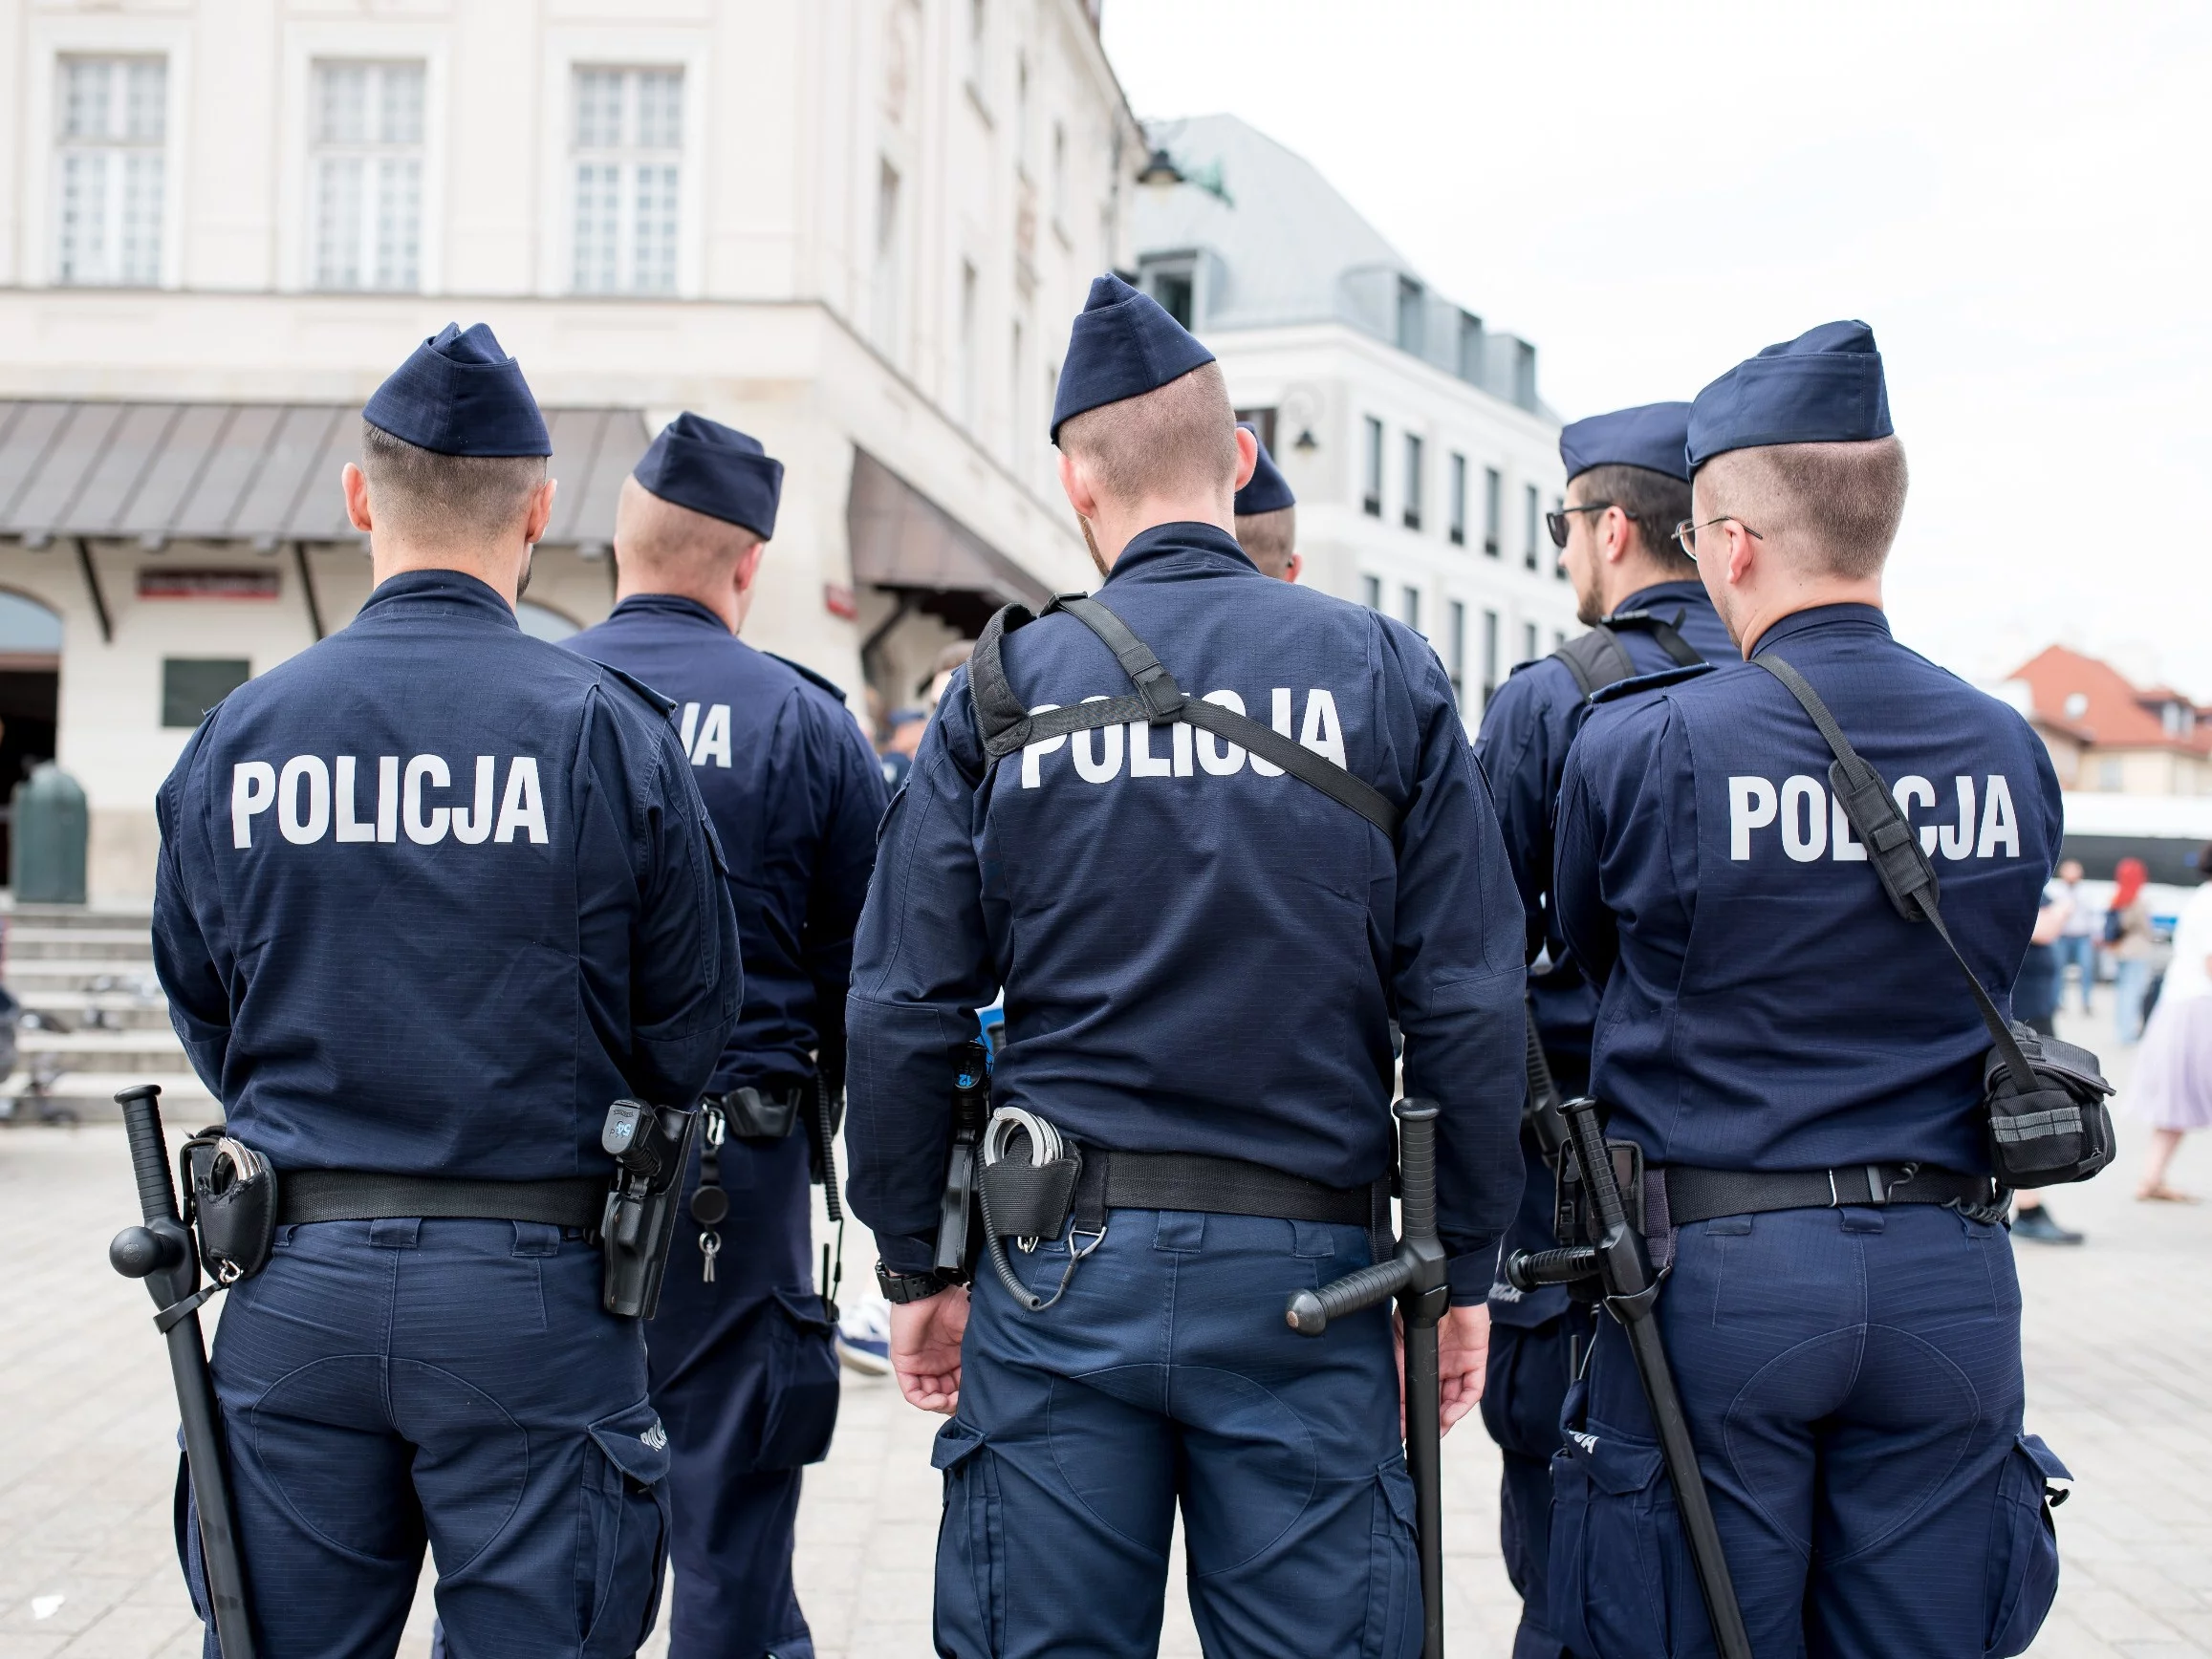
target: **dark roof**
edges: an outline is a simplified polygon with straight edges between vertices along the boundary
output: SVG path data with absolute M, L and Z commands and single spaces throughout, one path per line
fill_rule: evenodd
M 1017 600 L 1040 611 L 1052 597 L 1051 591 L 1028 571 L 865 450 L 855 449 L 848 502 L 848 531 L 854 578 L 857 583 L 922 592 L 975 592 L 989 596 L 994 604 Z
M 0 400 L 0 536 L 135 538 L 156 547 L 166 540 L 236 540 L 268 547 L 286 541 L 344 542 L 357 537 L 346 518 L 337 474 L 347 461 L 358 461 L 358 410 L 354 405 Z M 561 482 L 546 541 L 554 545 L 610 545 L 619 485 L 648 443 L 642 414 L 626 408 L 546 409 L 553 448 L 552 471 Z

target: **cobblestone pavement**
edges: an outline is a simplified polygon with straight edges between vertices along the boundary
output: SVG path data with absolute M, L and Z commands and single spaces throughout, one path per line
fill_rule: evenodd
M 136 1214 L 119 1129 L 0 1131 L 0 1387 L 10 1427 L 0 1445 L 0 1659 L 188 1659 L 199 1640 L 171 1553 L 174 1407 L 144 1294 L 105 1268 L 105 1242 Z M 2185 1211 L 2131 1201 L 2142 1136 L 2123 1116 L 2121 1163 L 2093 1185 L 2056 1193 L 2053 1210 L 2093 1236 L 2079 1251 L 2019 1247 L 2026 1292 L 2029 1421 L 2072 1467 L 2080 1485 L 2058 1518 L 2066 1565 L 2057 1605 L 2033 1652 L 2041 1659 L 2152 1659 L 2212 1652 L 2212 1299 L 2194 1277 L 2212 1260 L 2212 1206 Z M 800 1525 L 798 1578 L 823 1659 L 900 1659 L 927 1655 L 930 1570 L 939 1492 L 926 1456 L 936 1420 L 905 1408 L 887 1382 L 851 1378 L 833 1456 L 810 1477 Z M 1517 1608 L 1496 1554 L 1496 1455 L 1471 1419 L 1446 1441 L 1451 1650 L 1458 1659 L 1505 1659 Z M 2176 1169 L 2180 1185 L 2212 1192 L 2212 1148 L 2192 1141 Z M 1177 1589 L 1162 1654 L 1200 1653 Z M 426 1593 L 401 1649 L 413 1659 L 428 1652 Z M 2071 1033 L 2112 1055 L 2102 1019 Z M 870 1260 L 865 1239 L 848 1242 L 850 1271 Z

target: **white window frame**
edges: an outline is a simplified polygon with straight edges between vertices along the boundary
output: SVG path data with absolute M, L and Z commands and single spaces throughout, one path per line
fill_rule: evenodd
M 322 21 L 288 24 L 284 31 L 278 130 L 289 137 L 279 147 L 278 188 L 286 232 L 277 241 L 276 287 L 283 292 L 321 291 L 368 294 L 395 291 L 314 289 L 314 154 L 315 125 L 314 65 L 318 61 L 420 62 L 423 68 L 423 175 L 419 205 L 417 286 L 407 292 L 428 295 L 445 292 L 445 218 L 448 176 L 452 172 L 447 104 L 450 56 L 446 31 L 378 19 L 375 23 Z
M 380 284 L 376 277 L 380 250 L 374 226 L 377 216 L 375 189 L 365 188 L 354 212 L 360 222 L 362 264 L 360 282 L 345 285 L 323 282 L 320 268 L 320 247 L 328 205 L 321 193 L 319 165 L 310 164 L 306 234 L 309 281 L 319 291 L 358 293 L 419 292 L 422 287 L 422 196 L 428 159 L 426 147 L 428 81 L 427 65 L 419 59 L 328 57 L 315 60 L 310 75 L 309 158 L 311 164 L 350 150 L 363 163 L 414 160 L 418 169 L 415 194 L 414 268 L 412 283 Z M 424 102 L 422 130 L 413 145 L 403 148 L 385 140 L 340 142 L 323 139 L 321 99 L 316 88 L 321 77 L 315 71 L 354 67 L 376 78 L 372 86 L 395 72 L 417 71 L 422 75 Z
M 610 304 L 641 304 L 701 297 L 704 290 L 707 110 L 713 99 L 709 47 L 698 31 L 608 26 L 565 26 L 547 31 L 542 68 L 541 109 L 545 112 L 539 209 L 537 290 L 540 295 Z M 575 290 L 575 77 L 577 70 L 601 69 L 680 70 L 683 77 L 675 285 L 672 293 L 584 293 Z
M 568 209 L 572 247 L 568 291 L 580 298 L 669 297 L 676 291 L 678 248 L 667 247 L 664 273 L 659 258 L 648 266 L 641 232 L 650 213 L 641 186 L 644 176 L 673 168 L 677 200 L 672 205 L 677 241 L 683 230 L 681 194 L 687 161 L 680 123 L 675 145 L 637 141 L 648 101 L 644 96 L 647 83 L 671 83 L 680 112 L 698 92 L 680 66 L 619 62 L 577 64 L 573 67 L 568 92 L 573 121 L 586 77 L 611 82 L 616 92 L 618 140 L 593 146 L 591 162 L 574 137 L 565 166 L 569 184 Z M 613 234 L 613 280 L 605 286 L 586 285 L 578 270 L 576 237 L 583 193 L 578 175 L 586 165 L 595 165 L 612 177 L 612 200 L 601 194 Z M 649 272 L 657 279 L 649 286 L 641 279 Z
M 163 202 L 158 289 L 182 288 L 186 266 L 184 237 L 186 192 L 193 153 L 189 118 L 194 63 L 193 20 L 114 14 L 33 14 L 24 26 L 22 134 L 23 138 L 22 209 L 14 226 L 0 213 L 0 269 L 25 288 L 100 291 L 92 286 L 57 282 L 59 59 L 76 56 L 159 56 L 166 58 Z M 21 240 L 11 250 L 7 240 L 13 231 Z
M 58 96 L 54 108 L 54 280 L 56 286 L 109 289 L 158 286 L 163 243 L 164 200 L 169 164 L 167 79 L 169 68 L 165 54 L 66 54 L 56 58 L 57 86 L 79 65 L 97 71 L 101 98 L 98 132 L 77 135 L 60 131 L 74 99 Z M 63 269 L 69 244 L 61 220 L 69 213 L 71 191 L 65 180 L 73 157 L 91 162 L 98 183 L 85 222 L 98 224 L 97 232 L 78 238 L 80 253 L 97 248 L 102 257 L 72 274 Z M 108 131 L 119 112 L 127 124 L 139 102 L 134 91 L 138 70 L 151 68 L 159 74 L 160 130 L 153 138 Z M 141 195 L 133 187 L 134 162 L 149 158 L 158 163 L 159 195 L 145 202 L 147 214 L 133 214 L 131 204 Z M 153 259 L 144 267 L 126 271 L 135 227 L 151 232 Z

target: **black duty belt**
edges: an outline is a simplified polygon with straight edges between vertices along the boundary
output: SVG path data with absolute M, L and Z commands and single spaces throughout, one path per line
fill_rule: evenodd
M 604 1177 L 585 1177 L 522 1182 L 448 1179 L 363 1171 L 305 1170 L 281 1172 L 278 1180 L 278 1225 L 390 1218 L 464 1218 L 533 1222 L 596 1231 L 600 1224 L 610 1186 Z
M 1133 1153 L 1084 1145 L 1073 1209 L 1076 1229 L 1095 1234 L 1110 1209 L 1142 1209 L 1199 1212 L 1358 1226 L 1372 1231 L 1379 1224 L 1388 1229 L 1390 1191 L 1387 1179 L 1365 1186 L 1339 1189 L 1243 1160 L 1186 1153 Z
M 1652 1173 L 1663 1177 L 1669 1222 L 1676 1227 L 1717 1217 L 1809 1208 L 1878 1207 L 1899 1204 L 1984 1206 L 1993 1201 L 1994 1188 L 1991 1178 L 1911 1164 L 1875 1163 L 1843 1166 L 1828 1170 L 1774 1173 L 1720 1171 L 1672 1166 Z

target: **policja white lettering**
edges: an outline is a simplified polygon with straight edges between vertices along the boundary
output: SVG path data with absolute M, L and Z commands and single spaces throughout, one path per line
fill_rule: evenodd
M 1088 783 L 1105 784 L 1120 776 L 1125 750 L 1130 778 L 1193 777 L 1201 770 L 1211 776 L 1231 776 L 1249 765 L 1256 776 L 1281 777 L 1282 769 L 1212 734 L 1177 721 L 1167 728 L 1168 755 L 1158 755 L 1152 747 L 1154 727 L 1140 721 L 1073 733 L 1073 762 L 1077 775 Z M 1347 765 L 1342 722 L 1332 692 L 1325 688 L 1311 688 L 1297 742 L 1340 766 Z M 1042 759 L 1068 746 L 1070 740 L 1065 734 L 1027 743 L 1022 750 L 1021 787 L 1030 789 L 1042 786 Z M 1271 693 L 1271 727 L 1287 739 L 1294 733 L 1291 688 L 1276 686 Z M 1243 698 L 1233 690 L 1220 689 L 1205 694 L 1204 700 L 1241 715 L 1247 712 Z M 1063 705 L 1043 702 L 1030 708 L 1031 715 L 1047 713 Z M 708 726 L 699 740 L 703 750 L 712 729 L 710 713 Z M 1084 702 L 1110 700 L 1094 695 Z
M 338 844 L 397 843 L 402 816 L 409 841 L 435 846 L 450 834 L 459 844 L 513 843 L 520 834 L 532 844 L 548 844 L 550 832 L 541 778 L 535 757 L 519 755 L 510 762 L 505 791 L 497 792 L 498 757 L 477 756 L 470 804 L 430 806 L 423 790 L 449 787 L 451 768 L 440 755 L 419 755 L 406 762 L 403 786 L 400 756 L 378 756 L 378 800 L 373 823 L 358 817 L 359 757 L 340 754 L 332 765 L 315 755 L 291 757 L 280 769 L 268 761 L 235 763 L 231 789 L 232 844 L 235 849 L 251 849 L 253 818 L 274 807 L 282 838 L 293 845 L 313 845 L 328 836 Z
M 1779 825 L 1783 852 L 1794 862 L 1866 861 L 1866 851 L 1854 832 L 1839 801 L 1832 801 L 1819 778 L 1800 773 L 1786 780 L 1778 792 L 1771 780 L 1743 774 L 1728 778 L 1730 860 L 1751 859 L 1753 831 Z M 1926 854 L 1952 860 L 2021 856 L 2021 833 L 2008 780 L 2004 774 L 1986 774 L 1979 793 L 1973 776 L 1955 776 L 1958 821 L 1919 827 L 1919 842 Z M 1914 803 L 1932 808 L 1938 798 L 1933 785 L 1922 776 L 1906 775 L 1892 789 L 1901 817 L 1909 824 Z

